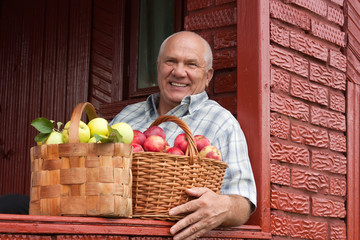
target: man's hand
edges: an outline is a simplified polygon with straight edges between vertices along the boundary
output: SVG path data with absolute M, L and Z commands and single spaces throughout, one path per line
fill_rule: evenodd
M 174 237 L 175 240 L 182 239 L 193 239 L 198 238 L 219 225 L 233 226 L 237 226 L 245 223 L 250 215 L 250 206 L 246 199 L 238 195 L 219 195 L 207 188 L 193 188 L 185 190 L 188 195 L 198 198 L 171 209 L 168 214 L 172 215 L 189 214 L 171 227 L 170 232 Z

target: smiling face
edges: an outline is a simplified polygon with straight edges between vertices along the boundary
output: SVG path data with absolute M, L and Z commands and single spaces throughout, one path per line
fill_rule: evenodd
M 168 39 L 160 53 L 157 64 L 158 78 L 158 83 L 160 90 L 159 114 L 163 115 L 179 104 L 185 96 L 201 93 L 208 86 L 213 74 L 213 70 L 211 67 L 207 72 L 207 64 L 205 60 L 205 54 L 209 51 L 204 42 L 198 35 L 190 32 L 181 32 Z

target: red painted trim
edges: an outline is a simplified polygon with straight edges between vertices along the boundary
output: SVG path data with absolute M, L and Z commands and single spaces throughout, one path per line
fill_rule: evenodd
M 348 162 L 347 183 L 347 239 L 360 239 L 360 200 L 360 152 L 360 85 L 348 82 L 347 91 L 347 158 Z
M 237 106 L 238 118 L 247 139 L 249 152 L 257 186 L 258 196 L 258 208 L 252 216 L 248 223 L 260 226 L 263 232 L 270 232 L 270 137 L 270 128 L 269 124 L 270 120 L 270 87 L 269 36 L 269 0 L 244 0 L 242 1 L 237 1 L 237 73 Z
M 0 233 L 15 234 L 46 234 L 50 235 L 67 234 L 74 234 L 87 235 L 91 234 L 106 235 L 150 236 L 171 236 L 169 230 L 173 223 L 174 222 L 152 220 L 130 219 L 116 219 L 108 218 L 86 217 L 69 217 L 18 215 L 0 214 Z M 242 227 L 228 228 L 216 228 L 203 237 L 224 238 L 242 238 L 269 239 L 271 234 L 260 232 L 259 226 L 240 226 Z

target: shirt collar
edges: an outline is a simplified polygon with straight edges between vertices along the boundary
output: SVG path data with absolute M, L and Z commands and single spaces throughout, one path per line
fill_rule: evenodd
M 171 110 L 166 114 L 171 115 L 172 115 L 180 117 L 194 113 L 197 109 L 201 107 L 201 104 L 207 100 L 208 100 L 208 96 L 206 92 L 207 91 L 204 91 L 200 93 L 195 95 L 190 95 L 183 98 L 180 104 Z M 145 109 L 146 113 L 149 113 L 152 119 L 156 119 L 158 116 L 157 107 L 159 102 L 160 94 L 161 93 L 156 93 L 149 96 L 146 101 Z

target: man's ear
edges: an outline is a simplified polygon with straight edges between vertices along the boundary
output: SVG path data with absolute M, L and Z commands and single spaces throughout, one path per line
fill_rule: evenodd
M 212 78 L 214 73 L 214 69 L 212 68 L 210 68 L 206 74 L 207 74 L 206 85 L 206 87 L 208 87 Z

